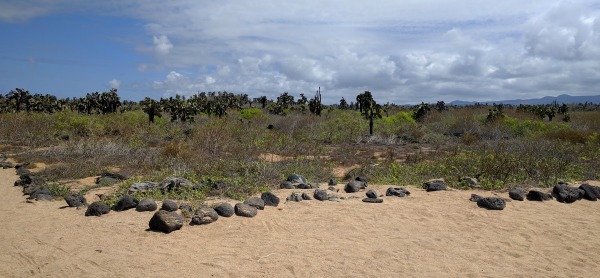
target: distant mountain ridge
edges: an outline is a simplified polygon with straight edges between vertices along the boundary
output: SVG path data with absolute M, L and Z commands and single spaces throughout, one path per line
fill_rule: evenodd
M 600 95 L 592 96 L 573 96 L 564 94 L 554 97 L 550 96 L 546 96 L 541 98 L 535 99 L 523 99 L 507 100 L 485 101 L 463 101 L 459 100 L 453 101 L 448 104 L 461 106 L 466 105 L 472 105 L 477 103 L 486 104 L 484 103 L 490 104 L 494 103 L 498 104 L 502 103 L 503 104 L 517 105 L 521 104 L 526 105 L 539 105 L 550 104 L 555 101 L 559 104 L 565 103 L 566 104 L 589 103 L 600 104 Z

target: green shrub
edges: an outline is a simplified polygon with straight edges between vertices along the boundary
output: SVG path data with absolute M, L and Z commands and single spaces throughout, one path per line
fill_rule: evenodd
M 248 109 L 243 109 L 239 111 L 239 114 L 240 118 L 247 120 L 259 119 L 264 120 L 262 119 L 266 119 L 266 116 L 264 115 L 262 110 L 257 108 L 246 108 Z

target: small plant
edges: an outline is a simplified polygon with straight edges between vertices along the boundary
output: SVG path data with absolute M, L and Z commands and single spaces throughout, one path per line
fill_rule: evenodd
M 67 195 L 71 194 L 71 191 L 69 187 L 65 185 L 61 185 L 57 183 L 50 183 L 46 185 L 46 186 L 53 196 L 62 197 L 69 196 Z

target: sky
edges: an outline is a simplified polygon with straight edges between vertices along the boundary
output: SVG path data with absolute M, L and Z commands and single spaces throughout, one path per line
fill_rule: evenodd
M 579 95 L 600 95 L 600 1 L 499 0 L 407 0 L 339 1 L 317 0 L 292 1 L 268 0 L 239 1 L 169 0 L 107 0 L 103 1 L 59 0 L 1 0 L 0 6 L 0 94 L 16 88 L 24 88 L 33 93 L 51 94 L 61 97 L 80 97 L 88 93 L 116 88 L 123 99 L 138 101 L 146 97 L 156 98 L 219 91 L 275 98 L 286 91 L 297 98 L 301 92 L 311 98 L 320 86 L 324 104 L 338 103 L 342 97 L 350 101 L 363 91 L 370 91 L 378 103 L 390 102 L 400 104 L 457 100 L 476 101 L 534 98 L 564 94 Z

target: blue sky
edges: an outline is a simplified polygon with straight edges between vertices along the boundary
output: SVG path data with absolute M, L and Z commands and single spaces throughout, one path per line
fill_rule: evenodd
M 5 0 L 0 2 L 0 35 L 3 39 L 0 49 L 0 94 L 19 87 L 34 93 L 50 93 L 62 97 L 82 96 L 89 92 L 106 91 L 115 86 L 123 98 L 137 101 L 147 96 L 157 98 L 179 94 L 190 95 L 200 91 L 226 91 L 273 98 L 285 91 L 297 96 L 301 93 L 311 96 L 320 85 L 325 103 L 337 103 L 342 96 L 350 100 L 363 91 L 370 90 L 378 102 L 410 103 L 460 100 L 490 100 L 537 97 L 567 93 L 574 95 L 598 95 L 600 86 L 600 3 L 596 1 L 489 1 L 485 0 L 389 1 L 334 1 L 308 0 L 300 2 L 260 0 L 252 1 L 133 0 L 127 1 Z

